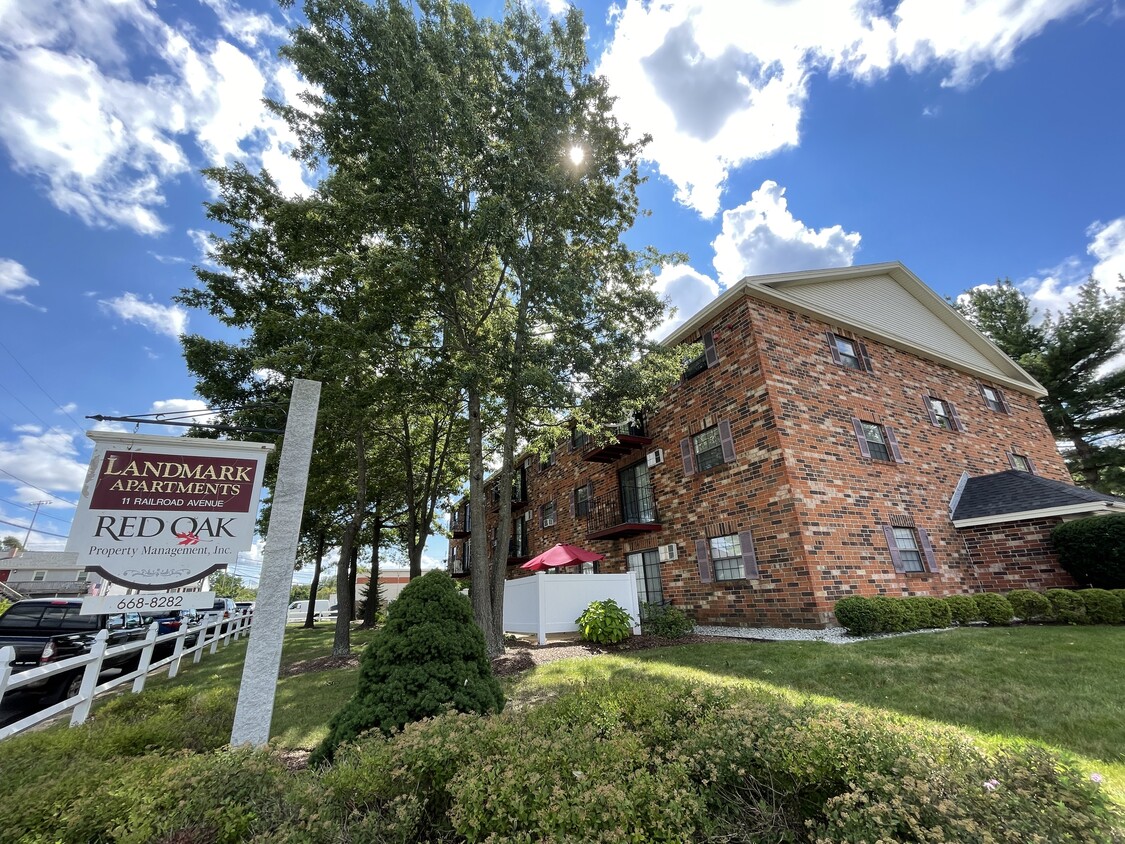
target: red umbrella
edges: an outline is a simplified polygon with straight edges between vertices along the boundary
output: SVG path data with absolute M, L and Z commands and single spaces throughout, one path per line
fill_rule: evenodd
M 523 564 L 519 568 L 534 571 L 540 571 L 552 568 L 564 567 L 581 563 L 597 561 L 604 559 L 605 555 L 585 550 L 577 546 L 560 543 Z

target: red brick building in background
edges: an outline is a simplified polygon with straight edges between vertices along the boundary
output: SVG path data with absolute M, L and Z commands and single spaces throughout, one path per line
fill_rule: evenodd
M 898 262 L 884 264 L 745 278 L 679 327 L 665 342 L 672 345 L 702 341 L 704 352 L 649 415 L 623 422 L 608 445 L 575 436 L 544 460 L 532 454 L 520 466 L 514 489 L 510 576 L 520 575 L 519 564 L 560 541 L 605 553 L 600 571 L 636 570 L 641 601 L 671 603 L 688 611 L 699 625 L 826 627 L 836 600 L 849 595 L 932 595 L 1076 585 L 1058 565 L 1047 535 L 1060 520 L 1123 508 L 1125 501 L 1074 487 L 1035 399 L 1046 391 Z M 468 576 L 467 510 L 463 501 L 452 515 L 449 566 L 454 576 Z M 495 537 L 493 508 L 484 530 Z

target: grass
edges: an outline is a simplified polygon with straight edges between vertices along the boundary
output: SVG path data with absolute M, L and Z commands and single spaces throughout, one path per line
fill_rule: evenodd
M 1125 807 L 1125 738 L 1121 678 L 1125 676 L 1125 627 L 1053 627 L 1049 626 L 955 630 L 932 635 L 920 635 L 868 641 L 841 646 L 812 642 L 741 643 L 681 646 L 612 657 L 552 663 L 517 681 L 510 690 L 517 699 L 541 697 L 551 690 L 582 683 L 607 674 L 636 671 L 651 675 L 686 678 L 702 682 L 751 684 L 791 698 L 833 699 L 963 728 L 990 742 L 1031 741 L 1080 757 L 1085 768 L 1102 773 L 1114 798 Z
M 357 670 L 336 669 L 324 671 L 313 671 L 279 678 L 271 727 L 271 741 L 286 749 L 312 749 L 326 736 L 328 719 L 353 695 L 358 675 Z M 225 648 L 221 646 L 215 655 L 205 654 L 199 664 L 185 662 L 176 678 L 157 676 L 150 678 L 146 687 L 154 689 L 185 685 L 204 691 L 220 689 L 234 697 L 238 695 L 248 638 L 244 637 Z M 286 630 L 281 660 L 281 670 L 300 662 L 330 655 L 333 643 L 334 625 L 322 624 L 309 630 L 292 624 Z M 375 631 L 352 627 L 351 644 L 353 653 L 359 655 Z

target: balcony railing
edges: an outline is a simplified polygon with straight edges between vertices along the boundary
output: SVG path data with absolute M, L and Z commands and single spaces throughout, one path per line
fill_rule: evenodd
M 614 539 L 663 530 L 651 486 L 633 487 L 621 487 L 618 493 L 597 498 L 590 502 L 587 518 L 587 539 Z
M 465 538 L 471 535 L 471 519 L 469 515 L 468 505 L 453 511 L 451 518 L 450 527 L 453 538 Z
M 636 413 L 632 419 L 610 428 L 609 432 L 614 438 L 602 444 L 595 446 L 583 454 L 583 459 L 590 462 L 611 463 L 633 451 L 644 448 L 652 443 L 652 439 L 648 434 L 644 414 Z
M 509 565 L 521 564 L 531 558 L 530 548 L 530 544 L 527 537 L 518 535 L 511 538 L 509 542 L 508 555 L 507 561 Z
M 7 584 L 12 588 L 29 597 L 43 597 L 61 595 L 69 596 L 86 595 L 88 590 L 88 583 L 83 581 L 67 580 L 43 580 L 41 581 L 11 581 Z

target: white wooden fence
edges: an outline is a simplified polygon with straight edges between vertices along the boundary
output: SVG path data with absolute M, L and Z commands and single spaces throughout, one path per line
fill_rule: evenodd
M 0 728 L 0 740 L 48 720 L 68 710 L 72 710 L 70 725 L 75 726 L 83 723 L 89 715 L 95 695 L 132 681 L 132 693 L 143 691 L 148 674 L 167 667 L 169 677 L 175 677 L 183 660 L 190 656 L 198 664 L 205 651 L 215 654 L 220 641 L 226 646 L 234 639 L 247 635 L 253 619 L 252 613 L 227 619 L 218 619 L 204 626 L 190 627 L 183 625 L 179 631 L 158 636 L 158 624 L 154 621 L 149 625 L 146 638 L 107 649 L 107 630 L 99 631 L 89 653 L 13 674 L 10 667 L 16 656 L 13 647 L 0 648 L 0 703 L 6 694 L 43 678 L 72 672 L 77 668 L 84 668 L 81 685 L 78 694 Z M 98 684 L 103 662 L 108 657 L 116 657 L 136 651 L 141 651 L 138 668 Z M 155 645 L 174 641 L 173 654 L 157 661 L 152 661 Z M 185 647 L 186 637 L 197 633 L 196 643 L 190 647 Z
M 629 613 L 635 625 L 633 631 L 636 635 L 641 632 L 639 624 L 640 613 L 635 572 L 619 574 L 538 574 L 505 582 L 504 615 L 504 629 L 509 633 L 537 633 L 539 644 L 545 644 L 547 634 L 578 631 L 576 620 L 592 601 L 612 599 Z

